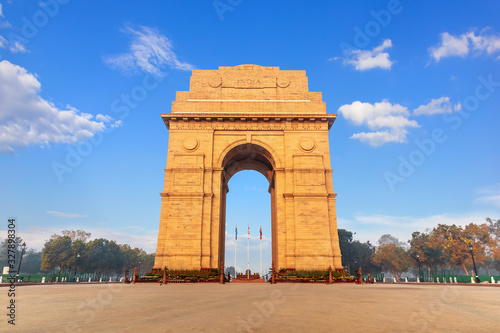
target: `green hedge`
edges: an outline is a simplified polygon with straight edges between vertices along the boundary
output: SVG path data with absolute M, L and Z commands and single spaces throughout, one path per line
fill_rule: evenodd
M 329 281 L 329 270 L 292 270 L 280 269 L 276 274 L 276 280 L 279 281 L 309 282 L 324 281 Z M 351 277 L 345 270 L 332 270 L 332 281 L 353 281 L 355 277 Z
M 197 282 L 216 281 L 219 277 L 219 269 L 190 270 L 168 270 L 167 268 L 166 273 L 167 280 L 183 281 L 190 282 Z M 161 281 L 163 278 L 163 270 L 153 270 L 145 274 L 146 275 L 139 280 L 146 282 L 151 281 Z

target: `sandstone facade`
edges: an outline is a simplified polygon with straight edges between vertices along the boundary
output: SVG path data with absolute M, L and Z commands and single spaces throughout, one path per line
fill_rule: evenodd
M 190 82 L 190 91 L 178 91 L 170 113 L 161 115 L 169 131 L 169 141 L 158 239 L 155 268 L 186 269 L 217 268 L 224 261 L 226 196 L 228 180 L 238 171 L 250 169 L 260 172 L 268 179 L 272 214 L 272 256 L 276 268 L 315 269 L 342 268 L 338 239 L 334 189 L 332 185 L 328 132 L 337 115 L 328 115 L 320 92 L 309 92 L 306 71 L 285 71 L 278 68 L 253 65 L 242 65 L 234 67 L 221 67 L 217 70 L 194 70 Z

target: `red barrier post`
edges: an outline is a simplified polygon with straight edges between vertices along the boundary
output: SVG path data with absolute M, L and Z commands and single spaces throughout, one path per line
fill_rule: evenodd
M 224 268 L 223 261 L 221 261 L 220 276 L 220 284 L 224 284 Z
M 132 283 L 134 284 L 136 283 L 137 269 L 138 268 L 134 267 L 133 275 L 133 279 Z

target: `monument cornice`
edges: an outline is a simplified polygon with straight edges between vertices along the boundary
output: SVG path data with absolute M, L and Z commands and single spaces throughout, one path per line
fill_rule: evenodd
M 292 193 L 288 192 L 289 193 L 283 193 L 283 197 L 286 198 L 305 197 L 311 197 L 309 198 L 317 197 L 336 198 L 337 194 L 335 193 L 318 193 L 300 192 L 296 192 Z
M 214 195 L 213 193 L 207 192 L 161 192 L 160 195 L 162 197 L 183 197 L 192 198 L 196 199 L 204 197 L 213 197 Z
M 282 124 L 282 126 L 277 126 L 276 130 L 296 129 L 315 129 L 320 130 L 322 126 L 305 126 L 308 128 L 298 128 L 301 126 L 292 126 L 291 123 L 299 123 L 313 125 L 327 124 L 329 130 L 337 118 L 337 114 L 314 114 L 310 113 L 296 114 L 256 113 L 209 113 L 211 114 L 183 112 L 184 113 L 162 113 L 161 116 L 167 128 L 171 129 L 171 123 L 183 124 L 188 126 L 181 126 L 182 130 L 191 127 L 194 129 L 240 129 L 238 128 L 231 128 L 231 126 L 215 125 L 215 123 L 239 124 L 240 125 L 250 123 Z M 213 123 L 209 126 L 190 126 L 186 124 L 193 123 Z M 266 126 L 266 129 L 273 129 Z

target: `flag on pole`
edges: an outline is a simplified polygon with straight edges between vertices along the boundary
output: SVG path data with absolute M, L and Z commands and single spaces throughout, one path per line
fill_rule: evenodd
M 235 227 L 235 240 L 237 240 L 237 224 Z
M 262 241 L 262 228 L 260 225 L 260 238 Z
M 250 237 L 250 230 L 248 225 L 248 240 Z

